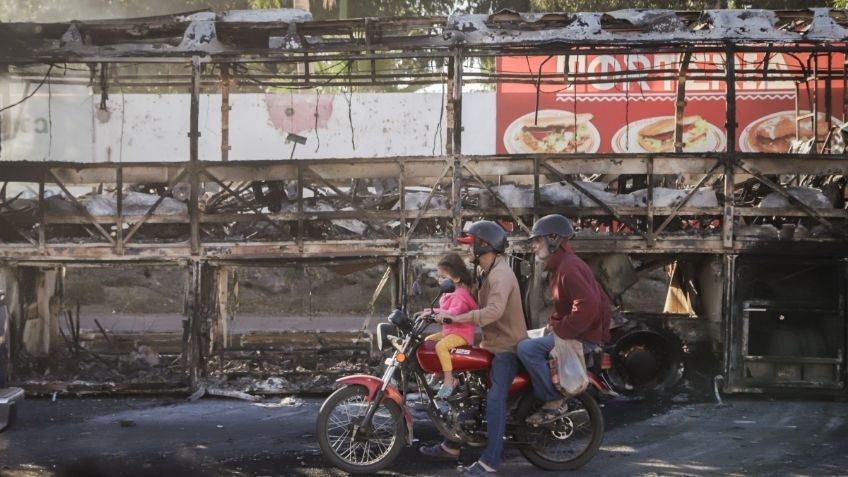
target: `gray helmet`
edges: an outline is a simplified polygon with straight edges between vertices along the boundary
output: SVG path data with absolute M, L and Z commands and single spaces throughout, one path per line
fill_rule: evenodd
M 458 243 L 473 244 L 473 253 L 476 258 L 488 252 L 502 253 L 506 250 L 507 244 L 507 235 L 505 231 L 501 226 L 494 222 L 485 220 L 481 220 L 472 224 L 462 237 L 457 238 Z
M 574 229 L 570 221 L 564 216 L 557 214 L 552 214 L 541 218 L 535 222 L 531 231 L 530 238 L 553 235 L 557 235 L 563 238 L 568 239 L 572 238 L 575 233 Z
M 547 243 L 550 252 L 552 253 L 556 251 L 564 240 L 568 240 L 574 236 L 575 232 L 571 223 L 566 217 L 556 214 L 552 214 L 541 218 L 535 222 L 531 231 L 530 240 L 539 237 L 544 237 Z

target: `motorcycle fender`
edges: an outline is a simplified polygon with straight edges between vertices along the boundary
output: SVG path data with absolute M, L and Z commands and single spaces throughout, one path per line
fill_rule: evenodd
M 337 380 L 337 383 L 348 385 L 357 385 L 365 387 L 367 391 L 366 401 L 373 401 L 375 397 L 382 385 L 382 381 L 378 378 L 373 376 L 360 374 L 343 377 Z M 413 441 L 413 419 L 411 414 L 405 405 L 403 397 L 393 386 L 388 385 L 385 392 L 383 399 L 392 399 L 403 410 L 407 433 L 406 437 L 407 445 L 411 445 Z
M 598 391 L 603 393 L 607 391 L 606 386 L 602 383 L 600 379 L 592 373 L 588 373 L 589 383 Z

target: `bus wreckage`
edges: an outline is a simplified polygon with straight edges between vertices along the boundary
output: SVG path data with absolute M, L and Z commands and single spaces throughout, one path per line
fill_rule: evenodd
M 842 133 L 848 111 L 848 15 L 840 10 L 678 12 L 661 10 L 628 10 L 604 13 L 458 14 L 448 17 L 386 18 L 316 21 L 306 12 L 286 9 L 195 13 L 160 17 L 56 23 L 0 23 L 0 224 L 0 289 L 5 290 L 4 379 L 31 392 L 226 392 L 286 392 L 328 389 L 331 379 L 315 380 L 315 368 L 331 374 L 339 361 L 368 363 L 370 315 L 390 307 L 418 303 L 436 257 L 457 249 L 455 238 L 470 220 L 495 219 L 511 233 L 510 255 L 526 294 L 527 319 L 532 327 L 546 321 L 545 283 L 524 239 L 535 218 L 554 212 L 571 217 L 579 230 L 571 245 L 590 263 L 616 307 L 613 385 L 623 394 L 670 388 L 686 370 L 730 392 L 799 391 L 844 394 L 846 381 L 846 177 L 848 158 Z M 351 277 L 374 268 L 361 333 L 295 333 L 286 318 L 240 322 L 249 275 L 277 268 L 300 270 L 271 292 L 292 294 L 314 303 L 340 301 L 333 287 L 314 288 L 309 281 L 329 272 Z M 81 317 L 79 302 L 66 298 L 74 280 L 92 273 L 104 283 L 142 270 L 150 287 L 178 289 L 170 327 L 121 328 L 131 317 Z M 660 309 L 641 310 L 626 294 L 658 269 L 667 271 Z

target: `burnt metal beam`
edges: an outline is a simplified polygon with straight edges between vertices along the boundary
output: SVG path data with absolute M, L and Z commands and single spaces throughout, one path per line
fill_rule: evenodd
M 413 236 L 415 230 L 426 212 L 429 208 L 433 197 L 440 183 L 444 178 L 449 170 L 456 167 L 454 163 L 448 162 L 444 167 L 441 173 L 434 183 L 422 207 L 420 208 L 418 213 L 407 233 L 407 239 Z M 403 195 L 406 191 L 400 191 Z
M 286 231 L 274 220 L 265 213 L 260 210 L 260 208 L 253 204 L 249 203 L 224 182 L 212 174 L 207 169 L 200 172 L 223 188 L 228 193 L 238 202 L 243 206 L 253 211 L 258 216 L 264 219 L 275 228 L 282 233 Z M 298 216 L 302 215 L 302 211 L 298 211 Z
M 190 185 L 190 191 L 188 207 L 190 219 L 190 241 L 192 254 L 200 253 L 199 200 L 199 193 L 200 183 L 199 176 L 200 172 L 199 159 L 199 105 L 200 83 L 202 71 L 201 57 L 194 56 L 191 63 L 192 79 L 190 106 L 189 157 L 189 164 L 188 169 Z
M 692 55 L 690 51 L 686 51 L 682 56 L 677 84 L 674 135 L 674 151 L 678 153 L 682 152 L 684 144 L 682 139 L 683 129 L 682 121 L 686 103 L 685 92 L 686 94 L 686 83 L 689 66 Z
M 482 179 L 478 173 L 468 166 L 468 164 L 463 164 L 463 166 L 479 184 L 487 190 L 493 197 L 497 201 L 505 208 L 511 217 L 519 226 L 523 231 L 529 235 L 531 231 L 529 227 L 524 222 L 509 206 L 486 181 Z
M 725 127 L 727 132 L 727 157 L 733 157 L 736 151 L 736 96 L 735 87 L 736 83 L 735 76 L 735 50 L 728 42 L 725 53 L 726 63 L 726 102 L 727 106 Z M 734 190 L 735 192 L 734 168 L 729 159 L 725 159 L 723 187 L 724 199 L 724 214 L 722 222 L 722 239 L 724 247 L 729 248 L 733 247 Z
M 129 230 L 124 238 L 124 248 L 127 245 L 135 234 L 154 213 L 158 206 L 163 202 L 166 197 L 165 195 L 161 195 L 148 210 L 142 218 Z M 167 189 L 172 189 L 176 183 L 188 173 L 188 167 L 184 167 L 167 185 Z
M 829 232 L 838 233 L 843 236 L 848 237 L 845 231 L 840 231 L 835 228 L 833 224 L 814 209 L 792 195 L 782 186 L 776 183 L 758 171 L 753 169 L 747 168 L 740 162 L 736 161 L 734 165 L 743 171 L 753 176 L 759 181 L 777 193 L 786 200 L 812 218 L 813 218 L 823 225 Z
M 560 177 L 560 180 L 564 180 L 581 193 L 589 198 L 610 215 L 620 222 L 628 227 L 634 232 L 640 235 L 646 240 L 648 240 L 647 233 L 640 230 L 628 219 L 619 214 L 618 212 L 603 201 L 594 196 L 591 192 L 581 185 L 570 176 L 563 173 L 558 169 L 547 162 L 548 161 L 542 161 L 541 166 L 549 170 Z
M 699 190 L 713 175 L 718 168 L 722 166 L 722 162 L 717 162 L 715 166 L 706 174 L 698 182 L 687 194 L 681 202 L 677 204 L 659 227 L 654 233 L 656 235 L 660 235 L 670 223 L 673 218 L 677 217 L 679 212 Z
M 99 224 L 97 220 L 76 198 L 66 187 L 58 177 L 51 171 L 48 171 L 49 174 L 55 184 L 59 186 L 62 191 L 78 211 L 82 213 L 89 223 L 95 227 L 98 231 L 111 245 L 115 245 L 115 241 L 105 229 Z

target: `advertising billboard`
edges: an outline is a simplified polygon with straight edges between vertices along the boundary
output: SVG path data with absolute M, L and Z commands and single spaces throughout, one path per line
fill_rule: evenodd
M 544 153 L 657 153 L 674 151 L 674 121 L 678 83 L 676 79 L 681 60 L 678 54 L 634 54 L 630 55 L 583 55 L 540 57 L 499 57 L 497 66 L 500 73 L 545 79 L 549 84 L 500 83 L 497 90 L 496 151 L 500 154 Z M 734 138 L 727 138 L 727 93 L 725 80 L 726 62 L 724 53 L 692 54 L 686 83 L 682 141 L 684 152 L 719 152 L 727 150 L 728 141 L 735 141 L 737 152 L 787 153 L 790 141 L 796 137 L 796 95 L 801 116 L 809 113 L 813 104 L 809 98 L 817 87 L 818 108 L 816 134 L 823 141 L 832 126 L 841 125 L 843 118 L 843 80 L 832 81 L 830 119 L 826 113 L 823 79 L 801 82 L 798 96 L 795 82 L 787 78 L 788 73 L 800 73 L 809 78 L 813 77 L 813 61 L 817 62 L 820 78 L 828 66 L 828 56 L 811 57 L 807 54 L 773 53 L 736 53 L 736 133 Z M 800 138 L 811 138 L 813 134 L 812 116 L 797 122 Z M 830 68 L 841 73 L 845 55 L 835 53 L 830 59 Z M 591 80 L 590 84 L 574 84 L 576 80 Z

